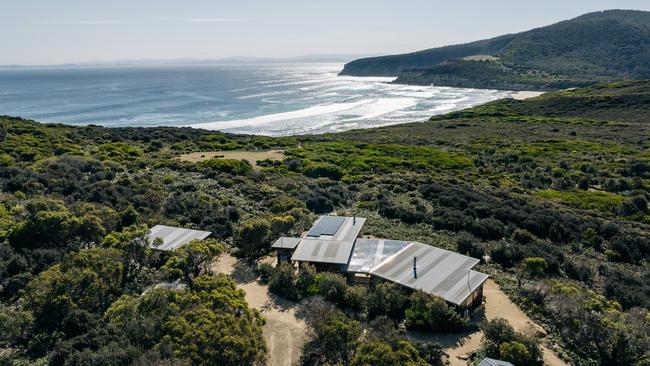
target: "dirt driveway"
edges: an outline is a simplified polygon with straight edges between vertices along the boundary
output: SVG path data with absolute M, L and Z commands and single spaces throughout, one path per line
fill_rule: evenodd
M 531 335 L 544 332 L 543 328 L 531 320 L 518 306 L 514 304 L 495 282 L 488 280 L 484 286 L 485 306 L 484 316 L 489 320 L 497 318 L 505 318 L 515 330 Z M 449 364 L 452 366 L 467 366 L 467 359 L 469 354 L 473 351 L 477 350 L 480 346 L 483 336 L 482 331 L 477 331 L 472 333 L 457 335 L 448 334 L 440 335 L 428 335 L 417 333 L 409 333 L 409 337 L 417 341 L 435 341 L 446 347 L 445 351 L 449 356 Z M 543 357 L 545 365 L 552 366 L 567 366 L 567 363 L 562 360 L 552 351 L 542 344 Z
M 212 272 L 228 274 L 234 279 L 238 287 L 246 291 L 246 298 L 248 305 L 261 311 L 266 320 L 266 324 L 263 328 L 263 335 L 267 345 L 269 357 L 266 365 L 277 366 L 297 365 L 300 357 L 303 345 L 309 338 L 307 331 L 308 327 L 305 321 L 296 317 L 297 304 L 269 293 L 267 287 L 259 284 L 255 275 L 250 266 L 241 263 L 235 258 L 229 254 L 224 254 L 213 264 Z

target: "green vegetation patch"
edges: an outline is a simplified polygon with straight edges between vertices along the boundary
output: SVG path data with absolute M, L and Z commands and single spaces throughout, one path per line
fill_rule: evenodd
M 235 175 L 243 175 L 248 173 L 252 170 L 252 166 L 249 162 L 245 160 L 227 159 L 215 158 L 211 158 L 200 163 L 201 166 L 208 168 L 214 171 L 223 172 Z
M 425 171 L 435 169 L 460 169 L 472 166 L 472 162 L 469 157 L 459 153 L 450 152 L 431 147 L 410 146 L 387 144 L 369 144 L 350 142 L 329 142 L 325 143 L 306 144 L 302 149 L 294 149 L 287 151 L 287 155 L 304 159 L 312 163 L 324 163 L 336 166 L 344 170 L 348 174 L 355 175 L 369 172 L 418 171 Z
M 545 190 L 537 193 L 538 196 L 553 200 L 558 201 L 583 209 L 593 209 L 603 211 L 611 211 L 623 203 L 624 197 L 620 195 L 612 193 L 600 191 L 573 191 L 565 192 L 554 190 Z

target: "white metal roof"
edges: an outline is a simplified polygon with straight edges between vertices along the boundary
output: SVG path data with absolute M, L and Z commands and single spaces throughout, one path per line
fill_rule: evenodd
M 175 250 L 193 240 L 202 240 L 210 236 L 212 232 L 174 227 L 163 225 L 157 225 L 150 229 L 148 237 L 150 247 L 160 250 L 167 251 Z M 162 241 L 162 244 L 158 246 L 154 246 L 154 240 L 159 237 Z
M 311 239 L 302 239 L 292 256 L 291 261 L 312 262 L 338 264 L 347 264 L 352 250 L 353 245 L 353 241 L 316 240 Z
M 288 237 L 281 237 L 273 243 L 272 248 L 279 249 L 295 249 L 298 244 L 299 244 L 301 240 L 300 238 Z
M 380 264 L 374 267 L 370 272 L 371 274 L 416 290 L 422 290 L 430 294 L 442 297 L 449 302 L 459 305 L 477 288 L 487 279 L 487 275 L 470 270 L 480 261 L 477 259 L 417 242 L 412 242 L 397 253 L 387 258 Z M 414 258 L 416 258 L 416 271 L 413 270 Z
M 505 361 L 498 360 L 490 358 L 485 358 L 476 366 L 514 366 L 512 363 Z
M 404 241 L 377 239 L 366 239 L 358 238 L 355 243 L 353 250 L 347 269 L 348 272 L 363 273 L 369 273 L 374 266 L 378 265 L 388 257 L 395 254 L 410 244 L 408 241 Z

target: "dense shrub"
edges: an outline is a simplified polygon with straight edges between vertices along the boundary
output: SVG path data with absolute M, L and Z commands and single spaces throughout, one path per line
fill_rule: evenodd
M 244 175 L 250 173 L 252 170 L 252 165 L 248 161 L 244 160 L 214 158 L 201 161 L 200 165 L 212 171 L 219 172 L 227 173 L 233 175 Z
M 409 329 L 451 333 L 464 330 L 469 325 L 469 319 L 460 315 L 453 309 L 448 306 L 444 299 L 427 294 L 421 291 L 416 291 L 409 297 L 410 306 L 405 310 L 406 322 L 406 327 Z
M 474 258 L 481 259 L 486 253 L 486 249 L 484 244 L 480 242 L 474 237 L 470 235 L 464 234 L 466 235 L 460 235 L 456 240 L 456 248 L 457 252 Z
M 394 319 L 401 319 L 404 317 L 404 313 L 408 298 L 401 286 L 387 282 L 383 282 L 376 285 L 369 293 L 367 299 L 367 303 L 368 315 L 370 319 L 383 315 L 388 316 Z
M 296 286 L 296 280 L 297 280 L 295 268 L 290 263 L 283 263 L 278 266 L 271 276 L 268 283 L 269 291 L 287 299 L 296 301 L 300 299 L 300 294 L 297 290 Z
M 340 180 L 344 174 L 343 170 L 337 166 L 332 164 L 322 163 L 314 163 L 306 166 L 303 171 L 304 175 L 311 178 L 329 178 L 335 180 Z
M 234 240 L 235 245 L 239 247 L 244 253 L 254 253 L 260 250 L 268 248 L 271 232 L 271 225 L 266 219 L 254 219 L 242 223 L 237 230 Z
M 325 299 L 339 305 L 343 305 L 345 302 L 345 297 L 348 286 L 346 279 L 342 274 L 324 272 L 322 273 L 318 273 L 315 277 L 315 285 L 318 289 L 318 293 Z
M 508 323 L 505 319 L 497 319 L 488 321 L 481 326 L 484 336 L 482 343 L 482 347 L 486 355 L 492 358 L 501 359 L 521 365 L 543 365 L 542 353 L 539 347 L 538 341 L 515 331 Z

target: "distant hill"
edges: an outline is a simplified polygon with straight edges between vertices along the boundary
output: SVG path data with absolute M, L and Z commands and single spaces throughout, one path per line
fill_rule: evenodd
M 550 90 L 574 86 L 590 85 L 596 82 L 620 79 L 650 79 L 650 12 L 625 10 L 609 10 L 586 14 L 576 18 L 528 31 L 465 44 L 430 49 L 412 53 L 359 59 L 346 64 L 341 74 L 359 76 L 398 76 L 398 83 L 494 88 L 519 90 L 524 89 Z

